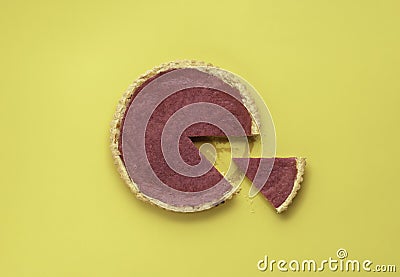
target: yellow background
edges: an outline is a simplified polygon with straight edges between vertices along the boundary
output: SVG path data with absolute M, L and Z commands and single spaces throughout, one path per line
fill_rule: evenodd
M 334 256 L 339 247 L 345 248 L 353 259 L 370 259 L 376 264 L 400 264 L 399 184 L 400 24 L 400 1 L 93 1 L 2 1 L 0 11 L 0 122 L 1 126 L 0 175 L 0 276 L 268 276 L 272 274 L 288 276 L 307 276 L 303 273 L 259 272 L 255 263 L 265 255 L 275 259 L 323 259 Z M 303 187 L 286 213 L 278 215 L 259 194 L 252 203 L 247 199 L 248 183 L 244 184 L 241 193 L 226 204 L 206 212 L 188 215 L 171 213 L 143 203 L 131 194 L 115 170 L 108 147 L 109 126 L 117 101 L 131 81 L 148 69 L 163 62 L 188 58 L 208 61 L 241 75 L 256 87 L 269 106 L 276 125 L 278 155 L 303 155 L 309 159 Z M 321 275 L 342 276 L 325 270 Z

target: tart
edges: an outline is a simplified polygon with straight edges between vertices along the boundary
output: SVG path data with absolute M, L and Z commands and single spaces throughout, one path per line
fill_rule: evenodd
M 256 111 L 243 85 L 231 75 L 209 64 L 195 61 L 179 61 L 164 64 L 154 68 L 138 78 L 128 89 L 120 100 L 111 125 L 111 150 L 116 165 L 122 178 L 139 199 L 151 203 L 168 210 L 179 212 L 193 212 L 205 210 L 218 205 L 231 198 L 234 193 L 238 191 L 238 186 L 234 186 L 208 162 L 204 159 L 190 139 L 196 137 L 252 136 L 258 134 L 255 125 Z M 165 158 L 165 151 L 162 147 L 164 137 L 167 142 L 177 140 L 178 151 L 184 162 L 193 168 L 202 161 L 203 169 L 192 169 L 189 176 L 172 168 Z M 170 130 L 183 128 L 179 137 L 165 135 L 166 126 L 170 126 Z M 206 107 L 198 112 L 192 112 L 184 107 L 207 103 Z M 186 128 L 177 125 L 186 119 L 193 119 L 194 123 Z M 186 111 L 180 119 L 171 124 L 171 117 L 182 111 Z M 225 130 L 202 119 L 201 115 L 208 116 L 207 121 L 223 123 Z M 221 112 L 207 109 L 209 106 L 221 108 Z M 204 172 L 208 165 L 209 170 Z M 223 112 L 228 111 L 229 116 Z M 197 115 L 201 118 L 194 119 Z
M 240 174 L 231 179 L 229 175 L 222 175 L 199 151 L 191 139 L 205 137 L 233 137 L 244 138 L 259 135 L 260 125 L 259 112 L 246 83 L 235 75 L 206 63 L 195 61 L 177 61 L 160 65 L 140 76 L 125 92 L 119 102 L 111 124 L 111 150 L 114 161 L 122 178 L 134 194 L 140 199 L 165 209 L 177 212 L 194 212 L 206 210 L 225 202 L 238 192 L 240 181 L 246 176 L 253 181 L 258 172 L 264 173 L 265 177 L 261 183 L 260 190 L 278 212 L 285 210 L 290 203 L 300 187 L 304 170 L 305 160 L 301 158 L 235 158 L 236 169 Z M 270 168 L 262 166 L 264 162 L 270 163 Z
M 297 157 L 290 157 L 288 158 L 276 158 L 272 159 L 264 158 L 235 158 L 233 159 L 235 163 L 245 174 L 253 182 L 258 171 L 259 172 L 264 172 L 263 165 L 266 167 L 272 163 L 273 163 L 272 169 L 266 181 L 261 186 L 261 193 L 276 210 L 279 213 L 285 211 L 291 203 L 300 188 L 300 185 L 303 180 L 304 169 L 306 164 L 305 158 Z

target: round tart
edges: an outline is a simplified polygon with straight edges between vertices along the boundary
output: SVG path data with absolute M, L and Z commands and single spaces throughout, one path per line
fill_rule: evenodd
M 154 68 L 138 78 L 127 90 L 120 101 L 112 122 L 111 135 L 111 148 L 114 160 L 123 179 L 138 198 L 169 210 L 180 212 L 192 212 L 205 210 L 218 205 L 231 197 L 240 187 L 233 185 L 202 156 L 189 138 L 202 137 L 222 137 L 231 136 L 244 137 L 257 134 L 257 128 L 255 128 L 256 110 L 243 84 L 231 75 L 209 64 L 195 61 L 179 61 L 165 64 Z M 168 162 L 165 153 L 171 149 L 177 148 L 178 156 L 171 154 Z M 174 162 L 181 159 L 190 169 L 181 164 L 174 167 Z

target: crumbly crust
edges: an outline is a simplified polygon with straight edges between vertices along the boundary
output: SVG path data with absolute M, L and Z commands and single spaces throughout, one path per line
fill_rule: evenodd
M 301 157 L 296 157 L 296 164 L 297 172 L 296 177 L 292 190 L 290 194 L 286 199 L 280 206 L 276 208 L 277 213 L 281 213 L 281 212 L 285 211 L 292 202 L 298 191 L 301 187 L 301 185 L 300 185 L 303 180 L 303 176 L 306 163 L 306 159 Z

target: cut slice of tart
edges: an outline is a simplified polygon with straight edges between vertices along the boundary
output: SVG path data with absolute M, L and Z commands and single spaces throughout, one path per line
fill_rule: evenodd
M 278 213 L 280 213 L 287 209 L 300 188 L 300 184 L 303 179 L 303 175 L 306 162 L 305 158 L 295 157 L 290 157 L 288 158 L 234 158 L 234 161 L 238 168 L 243 171 L 248 178 L 252 181 L 255 179 L 257 172 L 261 172 L 265 171 L 267 166 L 273 164 L 272 169 L 264 184 L 261 184 L 261 192 L 266 199 L 271 203 Z

